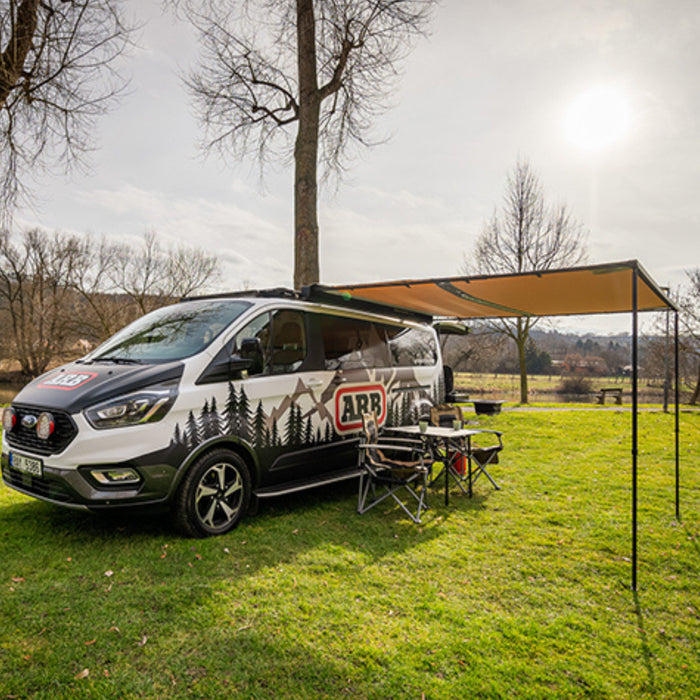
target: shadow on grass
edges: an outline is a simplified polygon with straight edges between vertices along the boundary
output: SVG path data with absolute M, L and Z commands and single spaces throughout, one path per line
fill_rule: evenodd
M 644 616 L 641 605 L 638 592 L 634 590 L 633 595 L 635 613 L 637 618 L 637 628 L 640 639 L 641 650 L 648 677 L 648 687 L 646 690 L 653 696 L 657 695 L 656 681 L 653 663 L 654 655 L 649 644 L 648 637 L 645 627 Z
M 186 538 L 175 532 L 168 509 L 148 510 L 144 508 L 97 513 L 64 508 L 13 494 L 10 501 L 0 507 L 0 556 L 9 567 L 29 558 L 46 560 L 61 552 L 74 557 L 78 553 L 88 557 L 99 557 L 102 553 L 132 551 L 137 565 L 139 551 L 158 551 L 164 546 L 201 552 L 226 550 L 234 552 L 245 541 L 245 554 L 249 567 L 245 573 L 254 573 L 257 569 L 291 561 L 314 547 L 339 544 L 379 559 L 441 536 L 440 525 L 454 517 L 471 519 L 483 511 L 488 497 L 476 491 L 471 499 L 453 490 L 448 508 L 444 504 L 444 490 L 440 484 L 431 489 L 429 510 L 425 514 L 421 525 L 413 524 L 390 499 L 362 516 L 357 514 L 357 484 L 350 482 L 339 485 L 327 486 L 260 502 L 257 514 L 246 517 L 235 530 L 221 536 L 199 540 Z

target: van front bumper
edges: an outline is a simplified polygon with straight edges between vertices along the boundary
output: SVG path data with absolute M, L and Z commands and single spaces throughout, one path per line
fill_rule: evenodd
M 171 465 L 159 464 L 135 467 L 132 463 L 93 465 L 76 468 L 61 468 L 42 463 L 41 475 L 31 474 L 11 466 L 9 452 L 3 451 L 1 461 L 2 479 L 7 486 L 27 495 L 63 506 L 77 508 L 106 509 L 137 505 L 155 504 L 167 501 L 176 471 Z M 139 475 L 138 483 L 101 485 L 93 476 L 91 472 L 102 469 L 116 470 L 128 469 Z

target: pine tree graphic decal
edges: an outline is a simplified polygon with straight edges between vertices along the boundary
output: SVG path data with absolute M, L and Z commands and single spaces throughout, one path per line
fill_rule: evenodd
M 227 434 L 232 435 L 236 435 L 239 430 L 239 409 L 238 400 L 235 389 L 232 383 L 229 382 L 228 387 L 228 393 L 224 411 L 224 429 Z
M 238 399 L 239 430 L 238 434 L 243 440 L 248 441 L 251 439 L 251 412 L 249 400 L 244 387 L 241 387 L 240 393 Z
M 253 434 L 252 436 L 255 447 L 260 448 L 266 446 L 266 434 L 265 415 L 263 409 L 262 402 L 259 400 L 255 413 L 253 424 Z
M 192 411 L 190 411 L 188 415 L 185 431 L 185 443 L 189 450 L 193 449 L 200 443 L 200 438 L 197 423 Z

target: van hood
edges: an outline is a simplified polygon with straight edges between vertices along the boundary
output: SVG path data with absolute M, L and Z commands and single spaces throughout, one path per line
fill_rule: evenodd
M 102 361 L 88 362 L 77 361 L 47 372 L 34 380 L 20 391 L 13 400 L 13 404 L 34 406 L 64 411 L 68 413 L 76 413 L 99 402 L 155 384 L 170 381 L 179 381 L 184 371 L 184 364 L 180 361 L 163 364 L 125 365 Z

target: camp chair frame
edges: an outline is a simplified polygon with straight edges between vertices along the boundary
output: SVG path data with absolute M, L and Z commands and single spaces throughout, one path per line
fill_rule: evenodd
M 497 444 L 486 446 L 470 445 L 468 441 L 463 448 L 457 450 L 458 454 L 467 458 L 469 462 L 468 472 L 465 476 L 456 469 L 454 463 L 450 463 L 449 472 L 456 481 L 462 492 L 471 496 L 473 484 L 483 474 L 491 483 L 496 491 L 502 489 L 487 470 L 488 466 L 498 463 L 499 459 L 498 455 L 503 449 L 502 432 L 484 429 L 479 431 L 479 434 L 491 434 L 496 436 L 498 440 Z M 468 481 L 468 488 L 466 491 L 462 482 Z
M 380 437 L 375 412 L 363 414 L 363 425 L 366 441 L 360 445 L 362 470 L 359 484 L 357 513 L 363 514 L 388 498 L 392 498 L 414 523 L 421 524 L 421 514 L 428 509 L 428 487 L 432 464 L 432 459 L 426 455 L 421 441 Z M 408 507 L 406 500 L 413 505 L 413 510 Z

